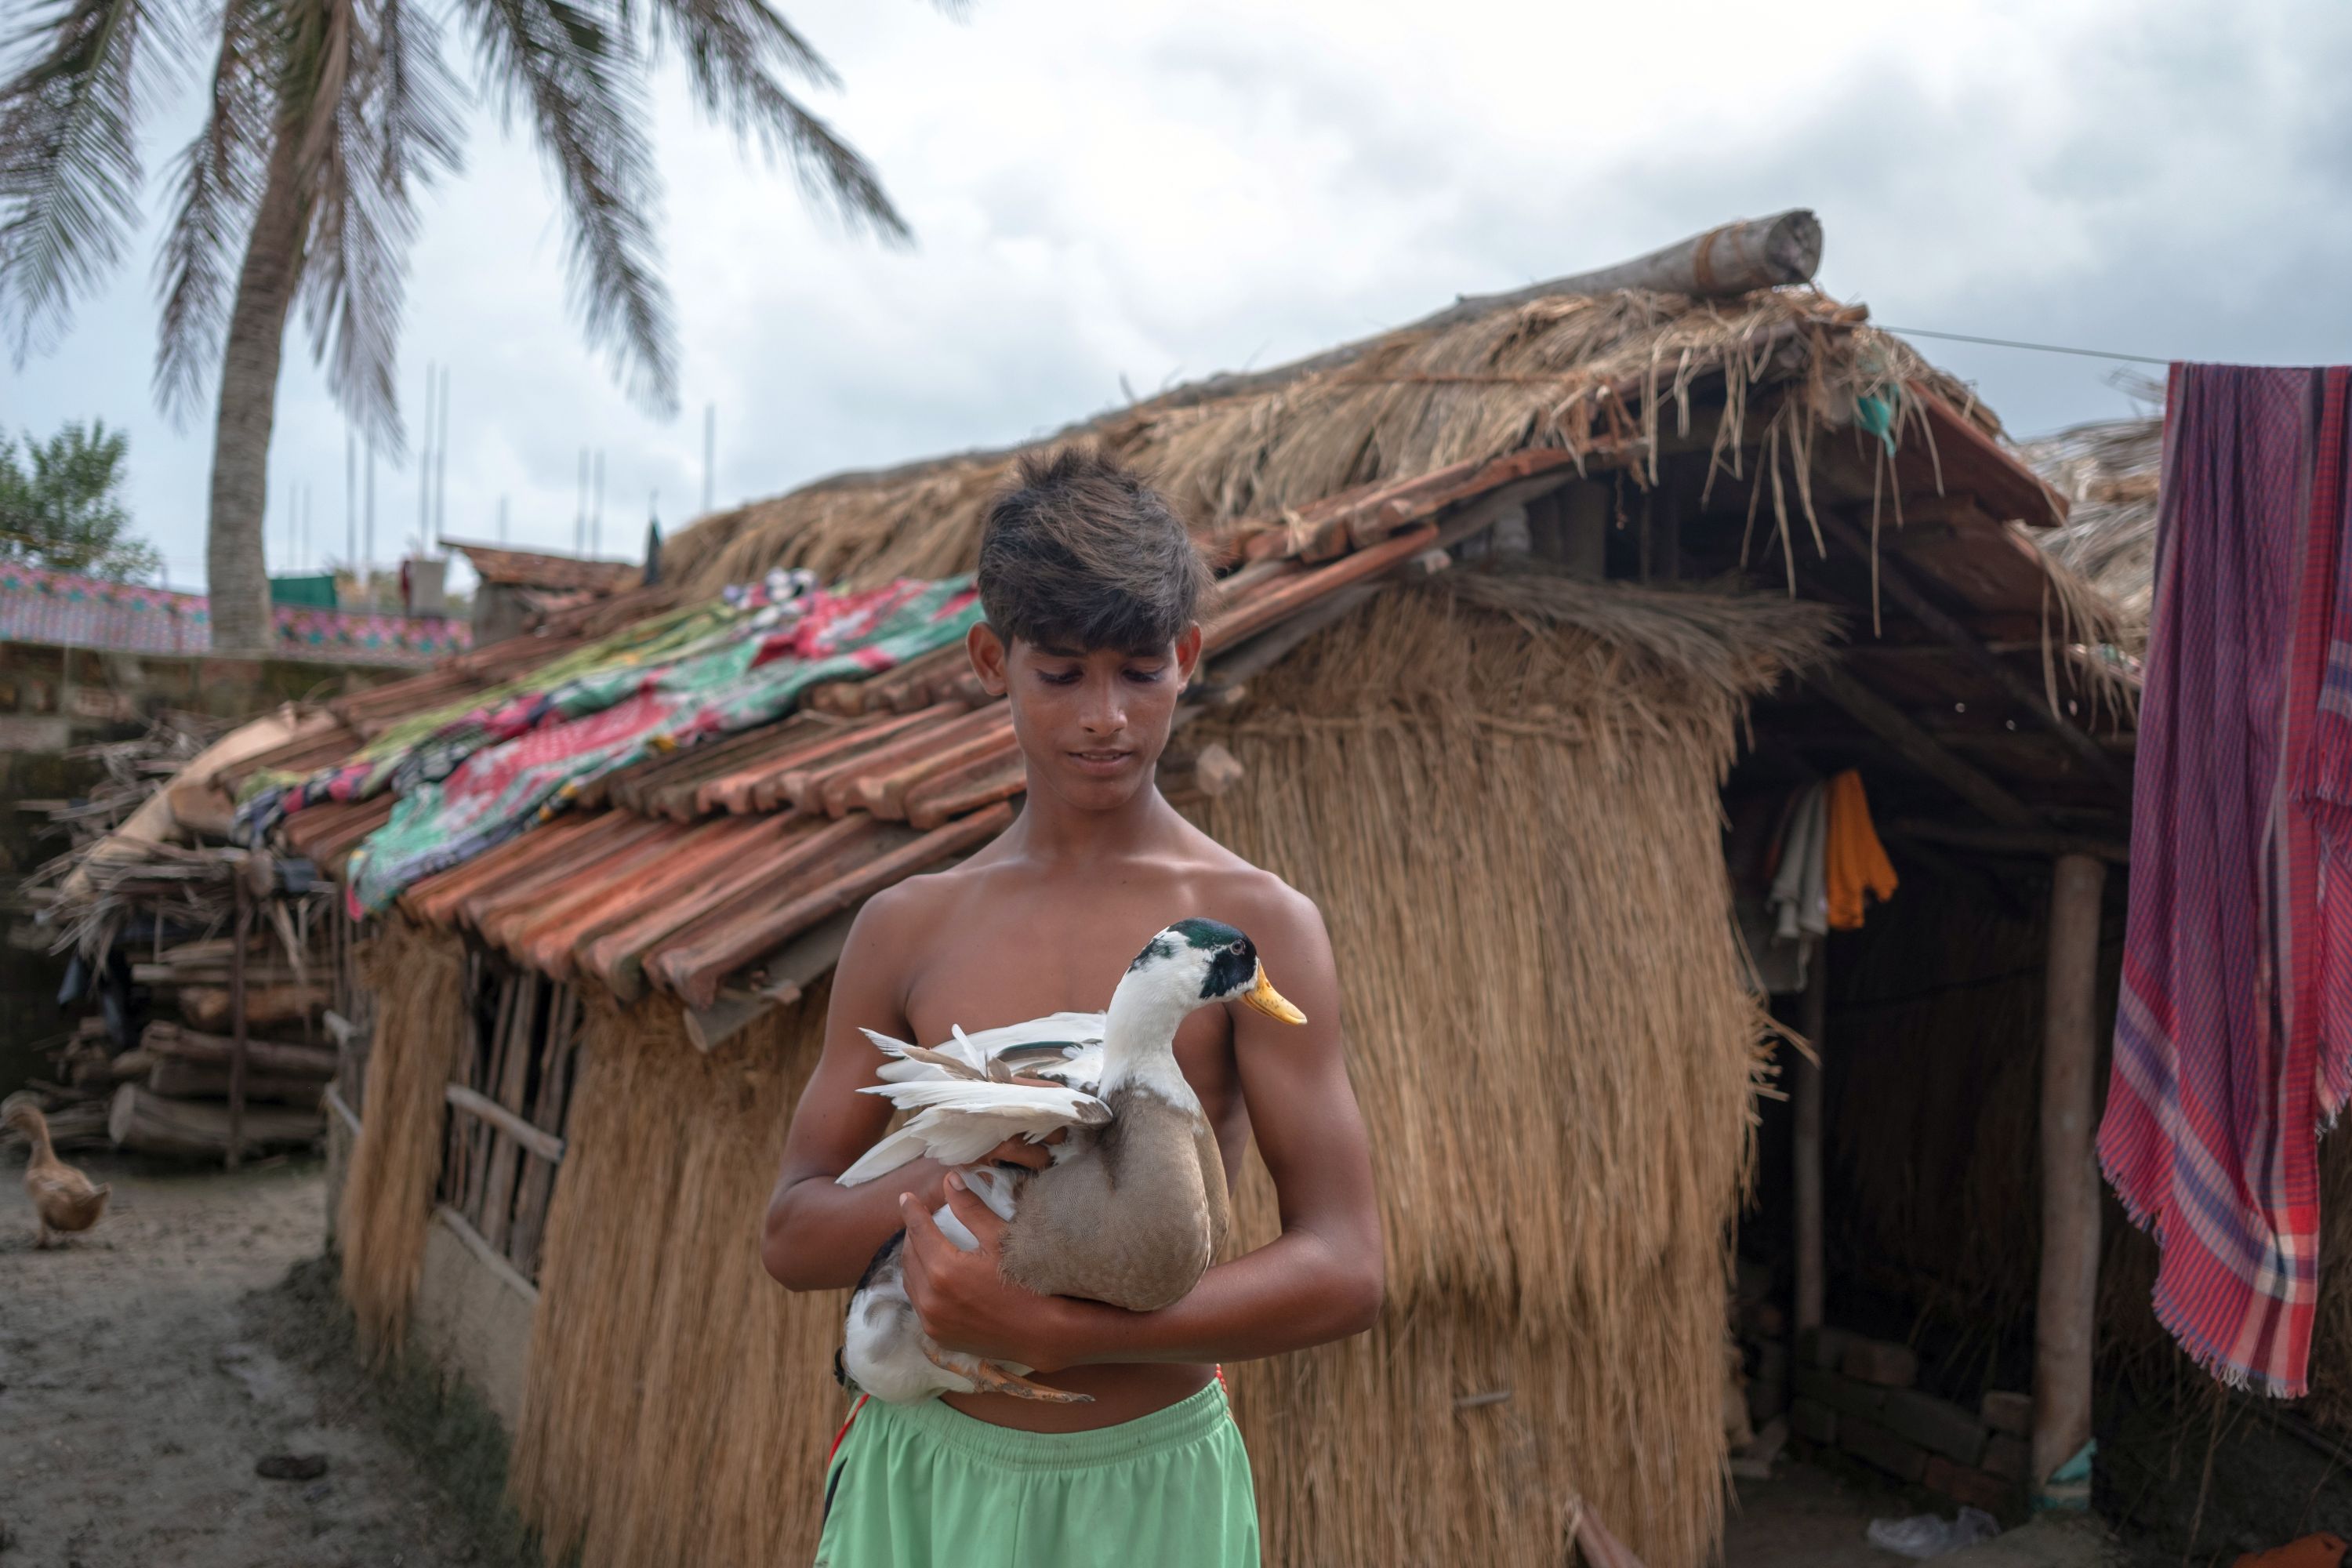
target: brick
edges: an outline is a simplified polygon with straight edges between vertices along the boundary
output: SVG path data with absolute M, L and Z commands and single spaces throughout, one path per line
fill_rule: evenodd
M 1917 1356 L 1909 1348 L 1891 1342 L 1856 1338 L 1848 1344 L 1840 1367 L 1845 1375 L 1862 1382 L 1889 1387 L 1908 1387 L 1917 1379 Z
M 1930 1457 L 1924 1449 L 1901 1438 L 1888 1428 L 1870 1419 L 1842 1415 L 1839 1424 L 1839 1447 L 1907 1483 L 1920 1482 Z
M 1790 1416 L 1792 1427 L 1797 1434 L 1813 1443 L 1830 1445 L 1836 1441 L 1839 1413 L 1832 1407 L 1811 1399 L 1800 1397 L 1790 1407 Z
M 1991 1390 L 1983 1395 L 1980 1406 L 1980 1415 L 1983 1424 L 1996 1431 L 2011 1434 L 2020 1437 L 2030 1437 L 2032 1430 L 2032 1399 L 2029 1394 Z
M 1876 1418 L 1884 1409 L 1885 1390 L 1859 1383 L 1818 1368 L 1800 1366 L 1793 1374 L 1794 1394 L 1852 1415 Z
M 1980 1468 L 1994 1475 L 2021 1484 L 2026 1480 L 2031 1460 L 2031 1445 L 2028 1438 L 1995 1431 L 1989 1436 L 1984 1454 L 1979 1462 Z
M 1853 1337 L 1848 1331 L 1826 1325 L 1802 1331 L 1798 1337 L 1798 1358 L 1806 1364 L 1832 1371 L 1837 1371 L 1842 1365 L 1846 1350 Z
M 1907 1440 L 1961 1465 L 1973 1466 L 1980 1463 L 1988 1434 L 1974 1414 L 1957 1405 L 1912 1388 L 1895 1388 L 1887 1392 L 1883 1420 L 1888 1426 Z
M 1953 1500 L 1999 1516 L 2015 1510 L 2021 1489 L 2013 1482 L 1974 1467 L 1957 1464 L 1937 1454 L 1927 1458 L 1920 1479 L 1927 1488 Z

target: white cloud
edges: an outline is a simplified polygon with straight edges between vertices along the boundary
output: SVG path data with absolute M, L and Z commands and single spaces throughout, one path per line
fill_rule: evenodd
M 1307 0 L 1258 5 L 977 0 L 962 23 L 915 3 L 787 5 L 846 82 L 819 106 L 876 163 L 919 236 L 911 252 L 851 237 L 690 110 L 675 79 L 656 95 L 667 207 L 663 232 L 680 327 L 682 412 L 666 424 L 632 406 L 571 322 L 553 197 L 533 152 L 479 124 L 463 176 L 431 199 L 415 264 L 402 384 L 414 414 L 428 359 L 455 366 L 448 531 L 487 536 L 505 497 L 516 542 L 570 547 L 582 447 L 606 452 L 605 548 L 635 551 L 651 493 L 672 529 L 700 501 L 703 405 L 719 405 L 720 501 L 774 492 L 824 472 L 1024 437 L 1179 378 L 1296 356 L 1479 292 L 1615 259 L 1731 216 L 1813 205 L 1828 229 L 1823 283 L 1895 323 L 2157 353 L 2243 359 L 2344 360 L 2352 316 L 2334 281 L 2352 232 L 2351 108 L 2326 73 L 2352 41 L 2352 15 L 2325 0 L 2256 8 L 2103 0 L 1591 8 L 1465 0 L 1443 8 Z M 133 428 L 134 504 L 185 584 L 200 581 L 209 423 L 173 434 L 149 402 L 151 249 L 82 315 L 61 351 L 9 375 L 0 419 L 37 427 L 94 413 Z M 282 498 L 310 486 L 313 552 L 343 550 L 343 429 L 314 371 L 289 353 L 274 458 L 272 558 L 283 559 Z M 1928 343 L 2018 428 L 2032 432 L 2125 407 L 2100 363 Z M 415 531 L 415 479 L 379 468 L 378 554 Z

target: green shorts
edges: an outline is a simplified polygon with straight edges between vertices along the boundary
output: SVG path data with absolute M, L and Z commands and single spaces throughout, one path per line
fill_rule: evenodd
M 1220 1383 L 1173 1405 L 1124 1425 L 1074 1434 L 1040 1434 L 998 1427 L 961 1414 L 935 1399 L 905 1406 L 866 1399 L 853 1415 L 828 1468 L 817 1568 L 1255 1568 L 1259 1561 L 1258 1530 L 1249 1462 Z

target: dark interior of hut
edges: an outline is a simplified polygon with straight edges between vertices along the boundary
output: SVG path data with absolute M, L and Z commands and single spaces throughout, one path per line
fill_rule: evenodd
M 2056 867 L 2095 861 L 2101 886 L 2073 920 L 2094 959 L 2094 1083 L 2105 1085 L 2124 928 L 2137 685 L 2110 627 L 2008 520 L 2054 520 L 2048 493 L 1955 410 L 1939 409 L 1889 458 L 1860 426 L 1820 431 L 1801 458 L 1784 447 L 1771 465 L 1751 437 L 1769 409 L 1759 400 L 1738 475 L 1713 447 L 1711 410 L 1695 407 L 1689 436 L 1662 435 L 1656 478 L 1601 472 L 1529 505 L 1526 550 L 1570 572 L 1656 587 L 1790 594 L 1835 609 L 1841 623 L 1823 660 L 1756 705 L 1723 795 L 1726 864 L 1741 896 L 1764 899 L 1792 804 L 1806 788 L 1853 770 L 1899 887 L 1817 944 L 1804 984 L 1768 998 L 1776 1026 L 1727 1315 L 1738 1358 L 1727 1384 L 1726 1426 L 1787 1432 L 1794 1451 L 1883 1488 L 1886 1473 L 1802 1432 L 1803 1392 L 1833 1393 L 1801 1322 L 1802 1145 L 1818 1173 L 1817 1321 L 1848 1337 L 1904 1347 L 1915 1405 L 1988 1414 L 1984 1395 L 2032 1394 L 2043 1223 L 2040 1126 Z M 2156 1251 L 2100 1185 L 2098 1235 L 2095 1506 L 2186 1552 L 2260 1536 L 2341 1504 L 2351 1463 L 2326 1395 L 2301 1413 L 2269 1410 L 2210 1384 L 2175 1354 L 2147 1305 Z M 2017 1463 L 2023 1437 L 1985 1426 L 1979 1471 Z M 1913 1479 L 1913 1500 L 1949 1513 L 1954 1500 Z

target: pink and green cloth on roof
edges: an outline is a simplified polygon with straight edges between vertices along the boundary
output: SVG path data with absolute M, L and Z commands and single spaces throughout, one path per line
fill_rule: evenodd
M 390 788 L 401 796 L 389 821 L 352 853 L 345 879 L 354 912 L 382 910 L 415 881 L 466 861 L 564 808 L 595 778 L 656 755 L 784 718 L 812 685 L 881 672 L 961 638 L 981 614 L 969 577 L 929 582 L 904 579 L 877 589 L 840 594 L 817 587 L 805 573 L 775 573 L 764 584 L 730 591 L 722 601 L 650 620 L 532 673 L 528 679 L 399 726 L 345 764 L 269 792 L 247 804 L 247 819 L 258 828 L 313 803 L 365 799 Z

